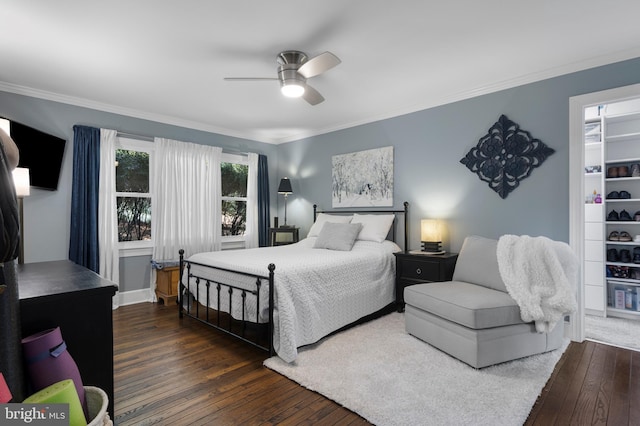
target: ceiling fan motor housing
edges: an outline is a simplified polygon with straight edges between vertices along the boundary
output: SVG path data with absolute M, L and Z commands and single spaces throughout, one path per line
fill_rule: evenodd
M 290 86 L 295 86 L 304 87 L 307 79 L 298 73 L 298 69 L 303 63 L 307 61 L 307 56 L 303 52 L 297 51 L 285 51 L 278 54 L 277 61 L 280 65 L 278 69 L 278 76 L 280 81 L 281 87 Z M 304 88 L 303 90 L 297 92 L 296 97 L 302 94 L 299 92 L 304 92 Z
M 297 72 L 297 65 L 282 65 L 278 70 L 278 74 L 281 85 L 293 84 L 300 83 L 306 83 L 306 78 L 305 78 Z
M 293 64 L 299 66 L 306 62 L 308 58 L 306 54 L 300 51 L 291 50 L 289 51 L 284 51 L 278 54 L 277 58 L 277 62 L 281 65 Z

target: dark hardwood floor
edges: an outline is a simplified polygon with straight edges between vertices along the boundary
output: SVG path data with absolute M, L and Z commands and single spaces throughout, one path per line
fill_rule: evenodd
M 528 425 L 640 425 L 640 352 L 633 351 L 588 341 L 579 344 L 572 342 L 563 355 L 529 415 Z
M 276 425 L 318 424 L 323 425 L 368 425 L 366 419 L 262 366 L 266 353 L 187 318 L 178 320 L 176 305 L 143 303 L 118 308 L 114 313 L 115 424 L 120 425 Z M 625 425 L 640 424 L 640 353 L 588 342 L 580 344 L 572 343 L 564 354 L 531 412 L 527 425 Z
M 267 353 L 188 318 L 178 319 L 176 305 L 165 306 L 161 304 L 142 303 L 118 308 L 114 313 L 115 422 L 119 425 L 194 425 L 281 424 L 285 425 L 312 424 L 367 425 L 366 421 L 359 416 L 314 392 L 305 389 L 262 365 Z

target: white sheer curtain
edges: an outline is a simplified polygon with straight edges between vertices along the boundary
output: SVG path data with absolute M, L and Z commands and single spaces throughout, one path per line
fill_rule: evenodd
M 119 280 L 119 252 L 117 232 L 117 215 L 115 195 L 115 149 L 117 134 L 116 130 L 100 129 L 100 165 L 99 188 L 98 231 L 99 257 L 99 270 L 102 277 L 118 284 Z M 113 299 L 114 308 L 119 305 L 119 296 L 117 292 Z
M 220 250 L 221 238 L 221 206 L 220 202 L 221 182 L 220 164 L 222 152 L 222 148 L 183 142 L 161 138 L 155 138 L 155 151 L 153 181 L 154 204 L 153 210 L 152 231 L 154 245 L 153 260 L 177 260 L 179 249 L 185 249 L 185 258 L 196 252 Z M 152 297 L 155 301 L 155 273 L 152 273 L 151 286 Z
M 254 248 L 259 246 L 258 223 L 258 154 L 252 153 L 248 153 L 247 196 L 246 223 L 245 238 L 245 248 Z

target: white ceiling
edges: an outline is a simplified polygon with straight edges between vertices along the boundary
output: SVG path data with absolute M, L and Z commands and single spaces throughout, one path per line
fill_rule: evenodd
M 379 120 L 534 81 L 629 58 L 640 57 L 640 2 L 636 0 L 463 0 L 436 1 L 414 0 L 271 0 L 173 0 L 55 0 L 0 0 L 0 90 L 23 94 L 218 133 L 272 143 L 279 143 Z M 282 97 L 278 82 L 226 82 L 223 77 L 276 77 L 276 54 L 287 49 L 301 50 L 311 57 L 331 50 L 343 63 L 308 82 L 327 99 L 314 107 L 302 100 Z

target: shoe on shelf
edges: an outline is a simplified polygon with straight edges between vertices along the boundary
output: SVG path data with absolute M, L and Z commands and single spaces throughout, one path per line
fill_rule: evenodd
M 633 268 L 626 266 L 615 266 L 616 272 L 615 270 L 614 277 L 618 278 L 622 278 L 624 279 L 629 278 L 630 275 L 633 270 Z
M 633 221 L 633 219 L 630 215 L 626 210 L 622 210 L 619 215 L 619 220 L 622 221 Z
M 631 165 L 631 176 L 634 177 L 640 177 L 640 164 L 636 163 Z
M 607 178 L 617 178 L 618 176 L 618 168 L 616 167 L 609 167 L 607 170 Z
M 632 241 L 632 237 L 631 236 L 628 232 L 624 231 L 623 231 L 619 233 L 619 241 L 622 242 L 630 242 Z
M 617 231 L 613 231 L 609 234 L 608 239 L 610 241 L 620 241 L 619 237 L 619 233 Z
M 607 221 L 616 221 L 620 220 L 619 217 L 618 213 L 616 210 L 612 210 L 607 216 Z
M 640 247 L 634 247 L 633 252 L 633 263 L 638 264 L 640 264 Z
M 630 268 L 625 266 L 621 266 L 623 267 L 620 267 L 619 277 L 622 278 L 628 278 Z
M 607 193 L 606 199 L 617 199 L 621 198 L 620 195 L 621 194 L 617 191 L 613 191 L 608 194 Z
M 629 168 L 626 166 L 619 166 L 617 172 L 618 177 L 628 177 L 629 175 Z
M 607 261 L 610 262 L 618 262 L 620 259 L 617 249 L 613 248 L 611 248 L 607 250 Z
M 640 210 L 638 211 L 636 211 L 633 218 L 634 221 L 640 221 Z
M 630 250 L 626 249 L 621 249 L 619 253 L 620 262 L 625 263 L 631 263 L 632 259 L 631 255 Z
M 638 271 L 634 268 L 630 268 L 628 278 L 633 279 L 638 279 Z
M 619 198 L 622 199 L 630 199 L 631 197 L 630 193 L 626 191 L 620 191 L 619 194 Z

